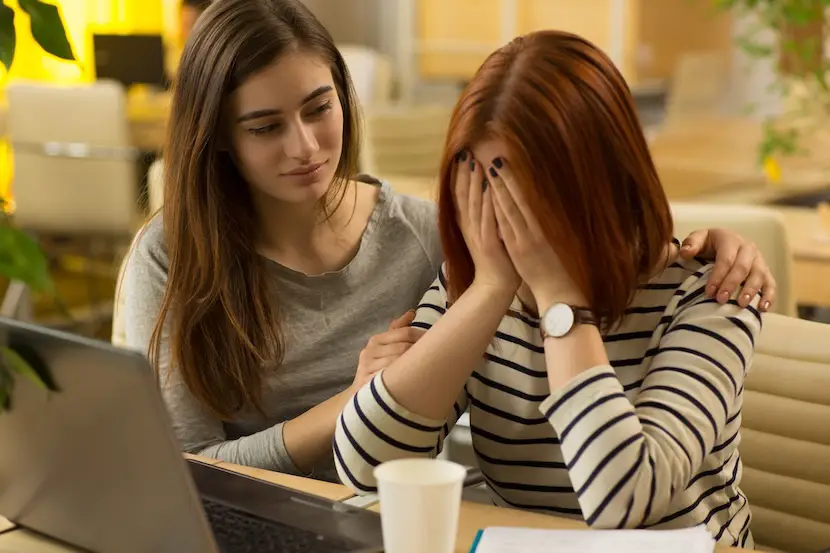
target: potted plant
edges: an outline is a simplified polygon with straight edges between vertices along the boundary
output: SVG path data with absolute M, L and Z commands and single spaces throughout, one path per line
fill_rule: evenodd
M 785 156 L 807 153 L 804 147 L 808 138 L 830 121 L 830 64 L 823 54 L 828 28 L 826 14 L 830 4 L 830 0 L 713 0 L 717 8 L 731 11 L 738 17 L 747 16 L 747 20 L 753 21 L 741 35 L 736 37 L 739 46 L 749 58 L 758 61 L 769 60 L 776 74 L 770 90 L 785 103 L 784 114 L 767 117 L 763 124 L 763 137 L 758 147 L 759 158 L 772 181 L 781 177 L 778 160 Z
M 65 60 L 75 60 L 58 7 L 40 0 L 17 0 L 19 11 L 12 8 L 9 0 L 0 0 L 0 62 L 9 72 L 14 61 L 17 39 L 15 25 L 15 16 L 21 13 L 29 18 L 32 36 L 45 52 Z M 0 197 L 0 275 L 8 280 L 22 282 L 35 292 L 55 295 L 54 285 L 50 277 L 48 260 L 36 241 L 22 230 L 16 227 L 5 200 Z M 12 394 L 15 381 L 14 373 L 29 379 L 39 386 L 54 391 L 55 385 L 45 368 L 28 362 L 19 353 L 5 345 L 0 345 L 0 412 L 9 409 L 12 404 Z

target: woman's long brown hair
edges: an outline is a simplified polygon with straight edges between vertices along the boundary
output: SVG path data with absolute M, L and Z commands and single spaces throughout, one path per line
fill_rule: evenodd
M 344 112 L 343 147 L 335 178 L 323 204 L 339 203 L 357 164 L 359 117 L 354 90 L 343 59 L 328 32 L 298 0 L 216 0 L 199 19 L 184 49 L 175 83 L 165 152 L 165 190 L 162 216 L 169 266 L 166 286 L 148 354 L 160 379 L 162 353 L 169 354 L 170 371 L 178 371 L 185 385 L 206 409 L 227 420 L 248 406 L 262 413 L 261 396 L 265 373 L 280 365 L 285 349 L 265 259 L 256 252 L 257 220 L 249 188 L 234 164 L 223 124 L 228 96 L 250 76 L 277 60 L 284 52 L 304 50 L 318 55 L 330 64 L 334 83 Z
M 449 295 L 458 298 L 473 280 L 474 266 L 457 222 L 453 186 L 456 153 L 482 140 L 494 137 L 504 141 L 510 166 L 546 236 L 553 245 L 571 279 L 579 285 L 591 308 L 610 325 L 620 321 L 642 278 L 660 264 L 672 235 L 672 219 L 668 201 L 654 166 L 626 82 L 607 56 L 591 43 L 575 35 L 557 31 L 542 31 L 518 38 L 489 56 L 462 94 L 451 119 L 441 171 L 439 221 L 448 274 Z

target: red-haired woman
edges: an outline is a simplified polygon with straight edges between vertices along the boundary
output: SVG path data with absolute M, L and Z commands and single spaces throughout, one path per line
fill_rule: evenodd
M 435 455 L 459 415 L 469 407 L 474 449 L 496 504 L 582 518 L 594 528 L 673 528 L 704 524 L 719 543 L 752 546 L 749 506 L 740 489 L 741 467 L 739 452 L 743 382 L 761 326 L 757 295 L 745 309 L 734 299 L 723 305 L 704 294 L 711 266 L 701 260 L 684 260 L 672 235 L 672 218 L 625 82 L 604 53 L 580 37 L 547 30 L 517 39 L 488 58 L 461 98 L 452 119 L 442 173 L 439 215 L 446 266 L 418 309 L 415 324 L 429 330 L 414 346 L 358 392 L 339 419 L 334 448 L 341 479 L 360 493 L 375 489 L 372 469 L 381 462 L 402 457 Z

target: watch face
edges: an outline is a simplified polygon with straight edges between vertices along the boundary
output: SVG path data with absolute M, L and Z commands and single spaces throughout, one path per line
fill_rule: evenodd
M 570 305 L 561 304 L 555 304 L 549 308 L 545 314 L 542 323 L 544 326 L 544 331 L 549 335 L 553 337 L 561 337 L 568 333 L 574 322 L 574 315 Z

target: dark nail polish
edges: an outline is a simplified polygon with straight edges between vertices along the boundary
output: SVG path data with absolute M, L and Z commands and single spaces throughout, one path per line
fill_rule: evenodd
M 463 150 L 457 154 L 459 155 L 457 156 L 460 161 L 466 161 L 467 157 L 467 153 L 466 150 Z
M 497 168 L 499 169 L 502 168 L 503 163 L 501 158 L 495 158 L 493 161 L 493 165 Z
M 484 190 L 485 192 L 489 184 L 489 181 L 486 179 L 484 179 L 482 184 L 483 188 L 483 192 Z
M 491 176 L 494 177 L 494 178 L 498 176 L 498 175 L 496 171 L 493 167 L 490 167 L 489 170 Z
M 472 160 L 470 162 L 470 167 L 471 171 L 475 171 L 475 162 L 476 161 Z

